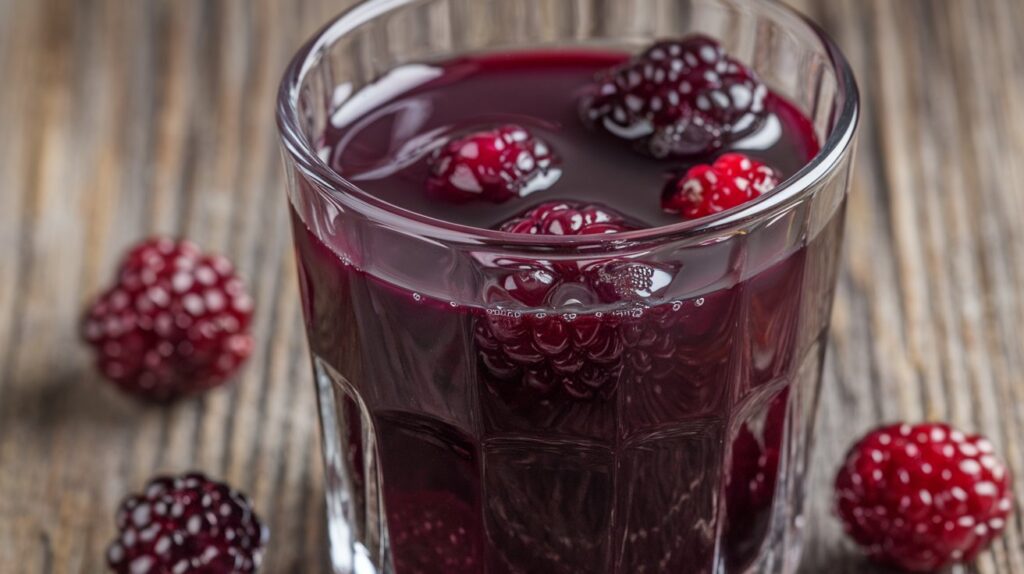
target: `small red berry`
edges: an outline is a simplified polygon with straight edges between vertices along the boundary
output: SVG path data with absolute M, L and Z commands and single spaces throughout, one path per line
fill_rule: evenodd
M 268 533 L 254 512 L 248 498 L 225 484 L 211 480 L 202 474 L 193 473 L 177 477 L 159 477 L 150 481 L 143 493 L 131 496 L 122 503 L 115 518 L 120 535 L 108 547 L 107 560 L 110 567 L 117 574 L 159 573 L 206 574 L 229 574 L 250 573 L 258 570 Z
M 515 125 L 506 125 L 495 129 L 475 132 L 447 143 L 429 158 L 430 171 L 426 184 L 428 193 L 436 197 L 457 202 L 481 199 L 498 203 L 549 187 L 559 178 L 558 160 L 548 145 L 528 132 L 525 128 Z
M 550 201 L 542 204 L 513 219 L 507 221 L 500 226 L 500 230 L 513 233 L 537 235 L 584 235 L 614 233 L 637 228 L 623 217 L 611 210 L 598 205 L 564 201 Z
M 396 493 L 386 498 L 390 536 L 396 574 L 445 574 L 477 571 L 481 566 L 481 538 L 478 525 L 479 514 L 463 501 L 448 492 L 425 491 L 412 493 Z
M 163 401 L 219 385 L 235 372 L 251 352 L 252 342 L 249 332 L 253 308 L 252 300 L 228 260 L 219 256 L 204 254 L 190 242 L 155 237 L 134 247 L 123 260 L 115 284 L 102 294 L 87 311 L 82 324 L 83 338 L 94 348 L 99 371 L 122 389 L 137 396 L 156 401 Z
M 662 206 L 665 211 L 679 214 L 686 219 L 695 219 L 723 211 L 747 202 L 774 189 L 781 181 L 780 175 L 772 168 L 763 163 L 738 153 L 722 154 L 712 165 L 700 164 L 692 167 L 681 177 L 670 181 L 663 192 Z
M 593 93 L 583 100 L 583 118 L 596 128 L 633 143 L 638 150 L 655 157 L 688 156 L 709 153 L 755 130 L 764 120 L 767 89 L 754 72 L 727 54 L 715 40 L 704 36 L 695 35 L 683 39 L 658 42 L 633 59 L 600 75 Z
M 901 424 L 880 428 L 863 437 L 850 451 L 836 478 L 835 489 L 836 510 L 848 534 L 875 560 L 914 572 L 932 572 L 955 562 L 972 560 L 1003 530 L 1012 507 L 1009 475 L 1003 463 L 994 455 L 991 443 L 983 437 L 965 434 L 944 424 Z
M 742 426 L 733 441 L 731 467 L 727 482 L 727 500 L 731 507 L 728 512 L 732 518 L 747 519 L 771 505 L 774 496 L 787 407 L 788 389 L 775 397 L 769 406 L 759 426 L 749 421 Z

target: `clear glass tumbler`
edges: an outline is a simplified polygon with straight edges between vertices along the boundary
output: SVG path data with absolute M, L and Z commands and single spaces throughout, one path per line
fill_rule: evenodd
M 858 109 L 855 83 L 842 55 L 817 27 L 778 3 L 755 0 L 374 0 L 360 4 L 333 21 L 299 52 L 284 76 L 278 107 L 305 318 L 319 398 L 332 566 L 336 573 L 792 573 L 797 568 L 808 461 L 840 244 Z M 437 221 L 387 205 L 328 168 L 321 138 L 333 113 L 359 98 L 360 91 L 398 66 L 482 52 L 571 48 L 636 52 L 656 38 L 681 36 L 697 31 L 714 37 L 810 118 L 823 149 L 811 162 L 771 193 L 719 217 L 604 236 L 548 237 L 518 236 Z M 509 278 L 552 264 L 597 265 L 612 274 L 654 269 L 648 294 L 626 303 L 534 308 L 494 301 L 493 288 Z

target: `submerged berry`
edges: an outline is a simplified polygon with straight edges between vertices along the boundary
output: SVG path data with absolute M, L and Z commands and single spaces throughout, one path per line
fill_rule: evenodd
M 513 233 L 536 235 L 585 235 L 615 233 L 637 228 L 621 215 L 601 205 L 567 201 L 550 201 L 533 208 L 520 216 L 507 221 L 500 226 L 500 230 Z
M 389 527 L 396 574 L 444 574 L 475 571 L 481 566 L 478 528 L 476 524 L 476 513 L 463 501 L 447 492 L 422 491 L 414 493 L 397 493 L 387 498 Z

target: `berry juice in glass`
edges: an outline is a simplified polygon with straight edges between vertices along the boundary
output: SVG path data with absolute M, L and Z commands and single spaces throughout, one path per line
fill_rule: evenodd
M 857 114 L 857 89 L 842 54 L 816 27 L 781 5 L 751 0 L 374 0 L 358 5 L 329 24 L 301 50 L 285 74 L 278 108 L 305 321 L 317 386 L 326 478 L 331 567 L 335 573 L 792 573 L 798 566 L 807 469 L 842 230 Z

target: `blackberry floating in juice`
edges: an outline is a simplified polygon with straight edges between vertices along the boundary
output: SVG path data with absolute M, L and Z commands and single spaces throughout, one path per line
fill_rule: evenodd
M 303 307 L 320 393 L 334 547 L 351 549 L 335 565 L 365 561 L 379 573 L 792 572 L 803 484 L 841 232 L 845 181 L 802 199 L 787 190 L 819 154 L 821 129 L 793 102 L 707 36 L 693 35 L 653 43 L 635 54 L 590 48 L 501 51 L 394 66 L 364 85 L 329 87 L 330 101 L 311 143 L 319 177 L 296 165 L 291 177 L 292 211 Z

